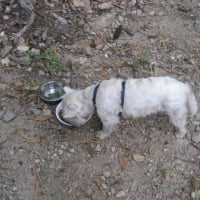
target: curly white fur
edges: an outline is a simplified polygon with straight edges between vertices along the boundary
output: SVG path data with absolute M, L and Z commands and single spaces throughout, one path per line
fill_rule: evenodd
M 125 97 L 123 111 L 120 105 L 121 85 L 122 80 L 113 78 L 113 79 L 102 81 L 98 90 L 96 98 L 96 108 L 103 125 L 103 129 L 98 134 L 100 139 L 103 139 L 107 137 L 113 132 L 114 128 L 119 122 L 119 114 L 121 111 L 124 118 L 129 117 L 135 118 L 142 117 L 159 112 L 164 112 L 168 114 L 171 121 L 178 130 L 177 138 L 183 138 L 187 132 L 186 126 L 188 116 L 196 113 L 198 108 L 196 99 L 189 85 L 167 76 L 165 77 L 156 77 L 137 79 L 130 79 L 126 80 Z M 64 89 L 66 93 L 64 96 L 62 103 L 63 113 L 63 118 L 74 125 L 79 126 L 83 125 L 95 110 L 92 99 L 95 85 L 92 85 L 83 90 L 77 90 L 66 87 Z

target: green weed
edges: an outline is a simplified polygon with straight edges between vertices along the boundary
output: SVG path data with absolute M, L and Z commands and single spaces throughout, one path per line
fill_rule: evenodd
M 38 53 L 31 51 L 30 50 L 25 53 L 27 57 L 35 58 L 42 62 L 47 63 L 50 65 L 55 72 L 62 71 L 67 71 L 68 69 L 68 65 L 64 64 L 61 63 L 58 58 L 57 54 L 48 49 L 44 51 Z

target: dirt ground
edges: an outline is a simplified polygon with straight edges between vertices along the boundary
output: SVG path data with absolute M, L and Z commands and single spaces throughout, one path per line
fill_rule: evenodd
M 76 88 L 83 88 L 99 81 L 113 77 L 134 78 L 165 75 L 171 76 L 190 84 L 195 93 L 198 103 L 200 103 L 200 5 L 199 0 L 130 0 L 118 1 L 95 0 L 41 1 L 10 1 L 0 0 L 0 7 L 0 131 L 0 200 L 137 200 L 190 200 L 192 192 L 199 189 L 200 169 L 200 113 L 189 121 L 187 139 L 176 139 L 174 135 L 175 131 L 167 116 L 160 114 L 133 120 L 122 120 L 118 131 L 103 141 L 99 141 L 95 136 L 95 132 L 101 129 L 101 122 L 95 114 L 86 125 L 79 128 L 71 128 L 61 125 L 55 117 L 55 111 L 56 105 L 50 105 L 41 100 L 38 95 L 38 87 L 43 83 L 50 80 L 60 80 L 66 85 Z

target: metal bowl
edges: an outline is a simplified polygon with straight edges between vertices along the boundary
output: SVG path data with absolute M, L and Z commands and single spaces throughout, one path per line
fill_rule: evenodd
M 42 85 L 39 89 L 39 95 L 41 99 L 49 103 L 58 103 L 62 98 L 64 94 L 63 86 L 62 82 L 56 81 L 51 81 L 49 82 L 48 82 Z
M 71 126 L 73 125 L 69 123 L 64 121 L 61 117 L 62 111 L 62 102 L 61 102 L 57 105 L 56 110 L 56 116 L 59 122 L 64 125 Z

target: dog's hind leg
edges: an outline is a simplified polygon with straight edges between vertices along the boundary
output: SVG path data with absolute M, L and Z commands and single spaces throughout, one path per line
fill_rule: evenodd
M 171 121 L 178 130 L 177 134 L 176 132 L 176 137 L 179 138 L 184 138 L 187 132 L 187 127 L 186 129 L 187 123 L 187 112 L 183 112 L 183 110 L 180 111 L 182 112 L 177 112 L 173 114 L 168 115 L 170 116 L 170 119 Z

